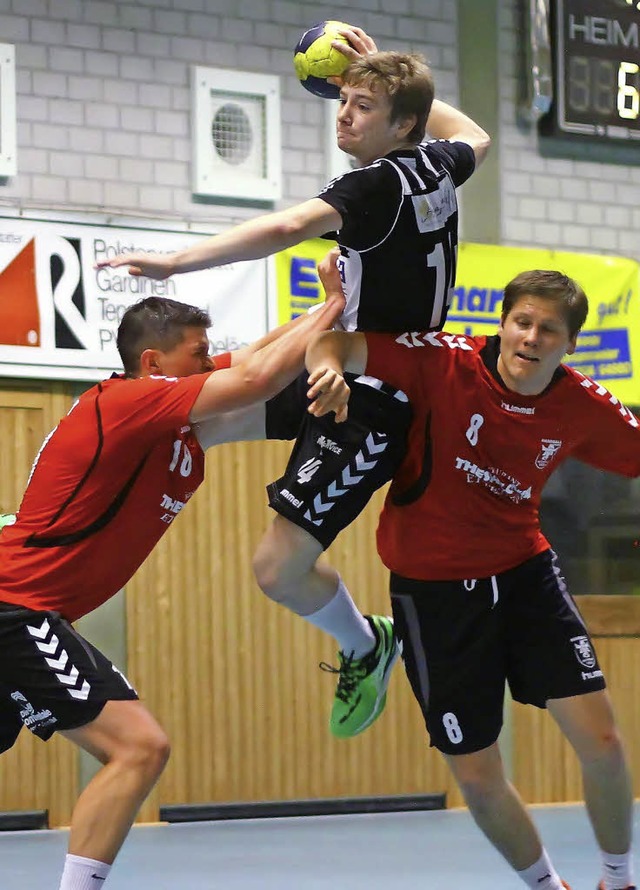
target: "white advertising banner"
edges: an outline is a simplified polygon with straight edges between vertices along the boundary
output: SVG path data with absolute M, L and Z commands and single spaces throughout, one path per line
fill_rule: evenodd
M 95 381 L 122 369 L 116 347 L 116 329 L 125 309 L 143 297 L 167 297 L 208 310 L 213 322 L 209 334 L 214 354 L 237 348 L 265 334 L 268 325 L 267 260 L 252 261 L 174 276 L 161 282 L 129 275 L 126 267 L 97 269 L 95 264 L 119 253 L 140 250 L 171 252 L 208 236 L 202 234 L 55 221 L 2 217 L 0 221 L 0 376 L 14 376 Z

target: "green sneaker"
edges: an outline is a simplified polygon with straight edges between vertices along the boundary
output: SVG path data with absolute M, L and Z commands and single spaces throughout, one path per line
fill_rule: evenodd
M 14 524 L 16 521 L 16 514 L 0 514 L 0 531 L 6 526 Z
M 393 622 L 390 618 L 379 616 L 365 616 L 370 624 L 376 639 L 376 644 L 371 652 L 358 659 L 343 652 L 339 652 L 339 669 L 323 662 L 319 665 L 322 669 L 339 675 L 330 721 L 330 730 L 336 738 L 348 738 L 359 734 L 375 721 L 382 712 L 386 703 L 386 692 L 392 667 L 401 652 L 394 634 Z

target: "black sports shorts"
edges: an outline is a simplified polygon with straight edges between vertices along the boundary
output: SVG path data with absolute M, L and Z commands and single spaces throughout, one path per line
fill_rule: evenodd
M 23 725 L 46 742 L 54 732 L 80 727 L 96 719 L 108 700 L 134 700 L 139 697 L 121 672 L 98 650 L 83 638 L 56 612 L 31 610 L 0 602 L 0 752 L 7 750 L 14 744 Z
M 416 698 L 422 710 L 432 745 L 446 754 L 463 754 L 482 750 L 496 741 L 501 730 L 505 680 L 515 700 L 545 709 L 547 700 L 574 696 L 606 688 L 589 634 L 561 575 L 555 553 L 549 549 L 513 569 L 489 578 L 454 581 L 415 581 L 392 574 L 390 584 L 395 629 L 402 643 L 405 669 Z
M 309 388 L 308 381 L 309 373 L 305 370 L 287 386 L 272 398 L 266 402 L 265 417 L 266 439 L 287 440 L 296 439 L 307 414 L 307 409 L 309 402 L 306 394 Z
M 405 453 L 407 433 L 411 417 L 411 409 L 404 393 L 379 381 L 345 375 L 351 389 L 348 420 L 337 424 L 332 413 L 318 419 L 306 411 L 307 401 L 304 395 L 304 414 L 294 447 L 283 477 L 267 486 L 270 507 L 308 532 L 326 549 L 344 527 L 349 525 L 364 508 L 374 492 L 392 478 Z M 278 426 L 273 418 L 266 429 L 273 434 Z M 286 431 L 287 423 L 280 421 L 280 430 Z M 280 415 L 286 417 L 286 413 L 281 408 Z

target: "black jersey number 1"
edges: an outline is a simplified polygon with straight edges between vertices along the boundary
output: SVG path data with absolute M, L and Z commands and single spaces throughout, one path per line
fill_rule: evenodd
M 455 278 L 457 249 L 452 232 L 444 231 L 443 240 L 436 243 L 433 249 L 427 256 L 427 266 L 435 271 L 435 281 L 433 293 L 432 313 L 430 323 L 430 329 L 439 329 L 444 323 L 451 300 Z

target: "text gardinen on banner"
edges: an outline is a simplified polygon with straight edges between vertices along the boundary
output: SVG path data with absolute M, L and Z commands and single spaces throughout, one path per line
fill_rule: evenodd
M 556 269 L 578 280 L 589 297 L 590 311 L 575 352 L 567 361 L 574 368 L 602 383 L 616 396 L 629 405 L 640 405 L 640 274 L 638 262 L 630 259 L 599 255 L 462 243 L 459 248 L 457 278 L 446 327 L 450 332 L 489 336 L 496 331 L 501 311 L 504 285 L 521 271 L 533 269 Z M 306 310 L 323 297 L 314 265 L 327 253 L 329 242 L 314 238 L 275 256 L 278 294 L 278 322 L 282 323 Z
M 164 231 L 67 222 L 0 218 L 0 375 L 94 381 L 122 368 L 116 347 L 116 329 L 125 310 L 142 297 L 167 297 L 196 305 L 210 312 L 213 323 L 209 333 L 213 353 L 239 348 L 265 334 L 268 320 L 267 263 L 263 259 L 184 274 L 160 281 L 128 275 L 126 267 L 95 269 L 95 263 L 126 251 L 143 250 L 168 253 L 208 236 L 189 232 Z

